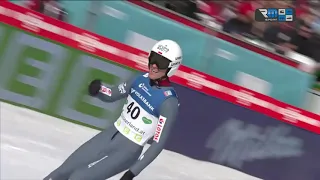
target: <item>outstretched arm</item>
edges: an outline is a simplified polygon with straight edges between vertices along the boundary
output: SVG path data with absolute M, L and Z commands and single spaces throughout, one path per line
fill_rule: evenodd
M 132 77 L 134 78 L 129 79 L 129 80 L 118 84 L 112 87 L 109 87 L 100 80 L 93 80 L 90 84 L 88 90 L 90 95 L 93 96 L 94 96 L 105 102 L 113 102 L 126 97 L 129 93 L 131 87 L 133 83 L 136 78 L 136 76 Z
M 132 173 L 133 176 L 136 176 L 154 160 L 161 152 L 164 148 L 165 144 L 174 125 L 178 111 L 178 105 L 179 107 L 178 99 L 175 97 L 171 97 L 164 101 L 164 102 L 161 106 L 159 121 L 158 126 L 159 128 L 156 129 L 160 130 L 156 132 L 153 141 L 151 145 L 148 149 L 130 169 L 128 173 Z

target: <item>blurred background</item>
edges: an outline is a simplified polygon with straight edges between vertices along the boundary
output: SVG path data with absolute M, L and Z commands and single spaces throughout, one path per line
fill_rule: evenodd
M 149 10 L 153 11 L 150 5 L 165 12 L 160 18 L 168 19 L 172 16 L 178 16 L 187 20 L 193 23 L 197 23 L 204 26 L 206 33 L 220 38 L 219 35 L 227 38 L 221 38 L 226 41 L 229 37 L 244 42 L 269 53 L 275 54 L 278 58 L 283 58 L 298 63 L 299 65 L 298 69 L 308 74 L 312 74 L 316 81 L 309 86 L 313 95 L 306 98 L 312 101 L 314 95 L 318 95 L 320 90 L 320 0 L 314 0 L 310 1 L 306 0 L 257 1 L 229 0 L 222 1 L 212 0 L 200 1 L 202 0 L 160 0 L 132 1 L 128 1 L 139 6 L 145 6 L 140 3 L 148 4 Z M 119 28 L 127 28 L 127 30 L 133 32 L 135 38 L 144 38 L 143 42 L 148 40 L 152 33 L 140 33 L 138 29 L 143 27 L 136 27 L 136 30 L 128 29 L 125 23 L 130 16 L 130 8 L 127 11 L 115 9 L 121 5 L 108 6 L 112 2 L 86 1 L 41 0 L 30 0 L 28 1 L 17 1 L 21 5 L 60 20 L 65 21 L 107 37 L 136 47 L 145 50 L 150 47 L 139 44 L 131 44 L 128 39 L 124 40 L 122 35 L 114 35 L 120 32 Z M 219 46 L 216 39 L 214 41 L 208 37 L 203 46 L 208 48 L 203 51 L 201 60 L 192 58 L 192 54 L 184 63 L 188 66 L 226 80 L 231 81 L 227 76 L 210 73 L 214 70 L 208 68 L 218 65 L 218 60 L 212 61 L 207 59 L 214 59 L 210 53 L 211 49 Z M 255 10 L 258 8 L 291 8 L 295 9 L 297 19 L 293 22 L 259 22 L 255 21 Z M 101 12 L 117 18 L 120 22 L 105 16 L 101 17 Z M 185 39 L 193 38 L 185 35 Z M 230 51 L 231 56 L 237 54 Z M 267 94 L 269 93 L 257 90 L 261 93 Z M 294 78 L 288 72 L 287 76 Z M 162 31 L 159 27 L 156 31 Z M 84 23 L 80 20 L 86 19 Z M 133 19 L 130 24 L 134 24 Z M 150 29 L 154 26 L 150 24 Z M 218 52 L 225 53 L 223 50 Z
M 316 0 L 310 1 L 306 0 L 284 1 L 286 0 L 276 1 L 248 1 L 238 0 L 218 1 L 214 0 L 200 1 L 162 1 L 150 0 L 154 3 L 200 22 L 204 23 L 210 27 L 230 34 L 245 40 L 249 39 L 254 41 L 254 43 L 264 48 L 274 49 L 276 53 L 286 55 L 290 58 L 295 58 L 295 55 L 292 55 L 291 51 L 295 51 L 295 52 L 308 57 L 312 61 L 319 63 L 320 61 L 320 1 Z M 278 22 L 255 22 L 254 13 L 257 8 L 294 8 L 296 12 L 296 21 L 290 23 L 286 22 L 282 23 Z M 317 80 L 320 81 L 320 74 L 317 72 Z

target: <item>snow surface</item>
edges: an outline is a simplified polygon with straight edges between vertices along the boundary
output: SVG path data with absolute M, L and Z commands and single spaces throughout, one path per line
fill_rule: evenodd
M 98 133 L 98 131 L 49 116 L 27 109 L 0 102 L 1 126 L 1 172 L 0 174 L 1 180 L 40 180 L 61 164 L 71 153 L 83 143 Z M 164 150 L 157 159 L 138 176 L 134 180 L 259 180 L 259 179 L 229 168 L 215 164 L 196 160 L 187 157 L 170 151 Z M 113 180 L 119 180 L 122 173 L 110 179 Z

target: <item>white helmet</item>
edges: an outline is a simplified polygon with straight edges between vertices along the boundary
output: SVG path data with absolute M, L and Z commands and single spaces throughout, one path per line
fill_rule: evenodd
M 175 41 L 169 40 L 162 40 L 158 42 L 153 46 L 149 55 L 149 64 L 157 64 L 158 68 L 161 69 L 168 69 L 167 76 L 169 77 L 174 75 L 182 62 L 182 51 L 180 47 Z

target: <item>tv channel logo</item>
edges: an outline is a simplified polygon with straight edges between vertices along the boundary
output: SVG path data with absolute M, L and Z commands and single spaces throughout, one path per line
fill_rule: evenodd
M 256 21 L 263 22 L 289 22 L 294 20 L 295 14 L 294 9 L 290 8 L 283 9 L 273 8 L 259 8 L 261 9 L 256 9 L 255 13 L 255 17 Z

